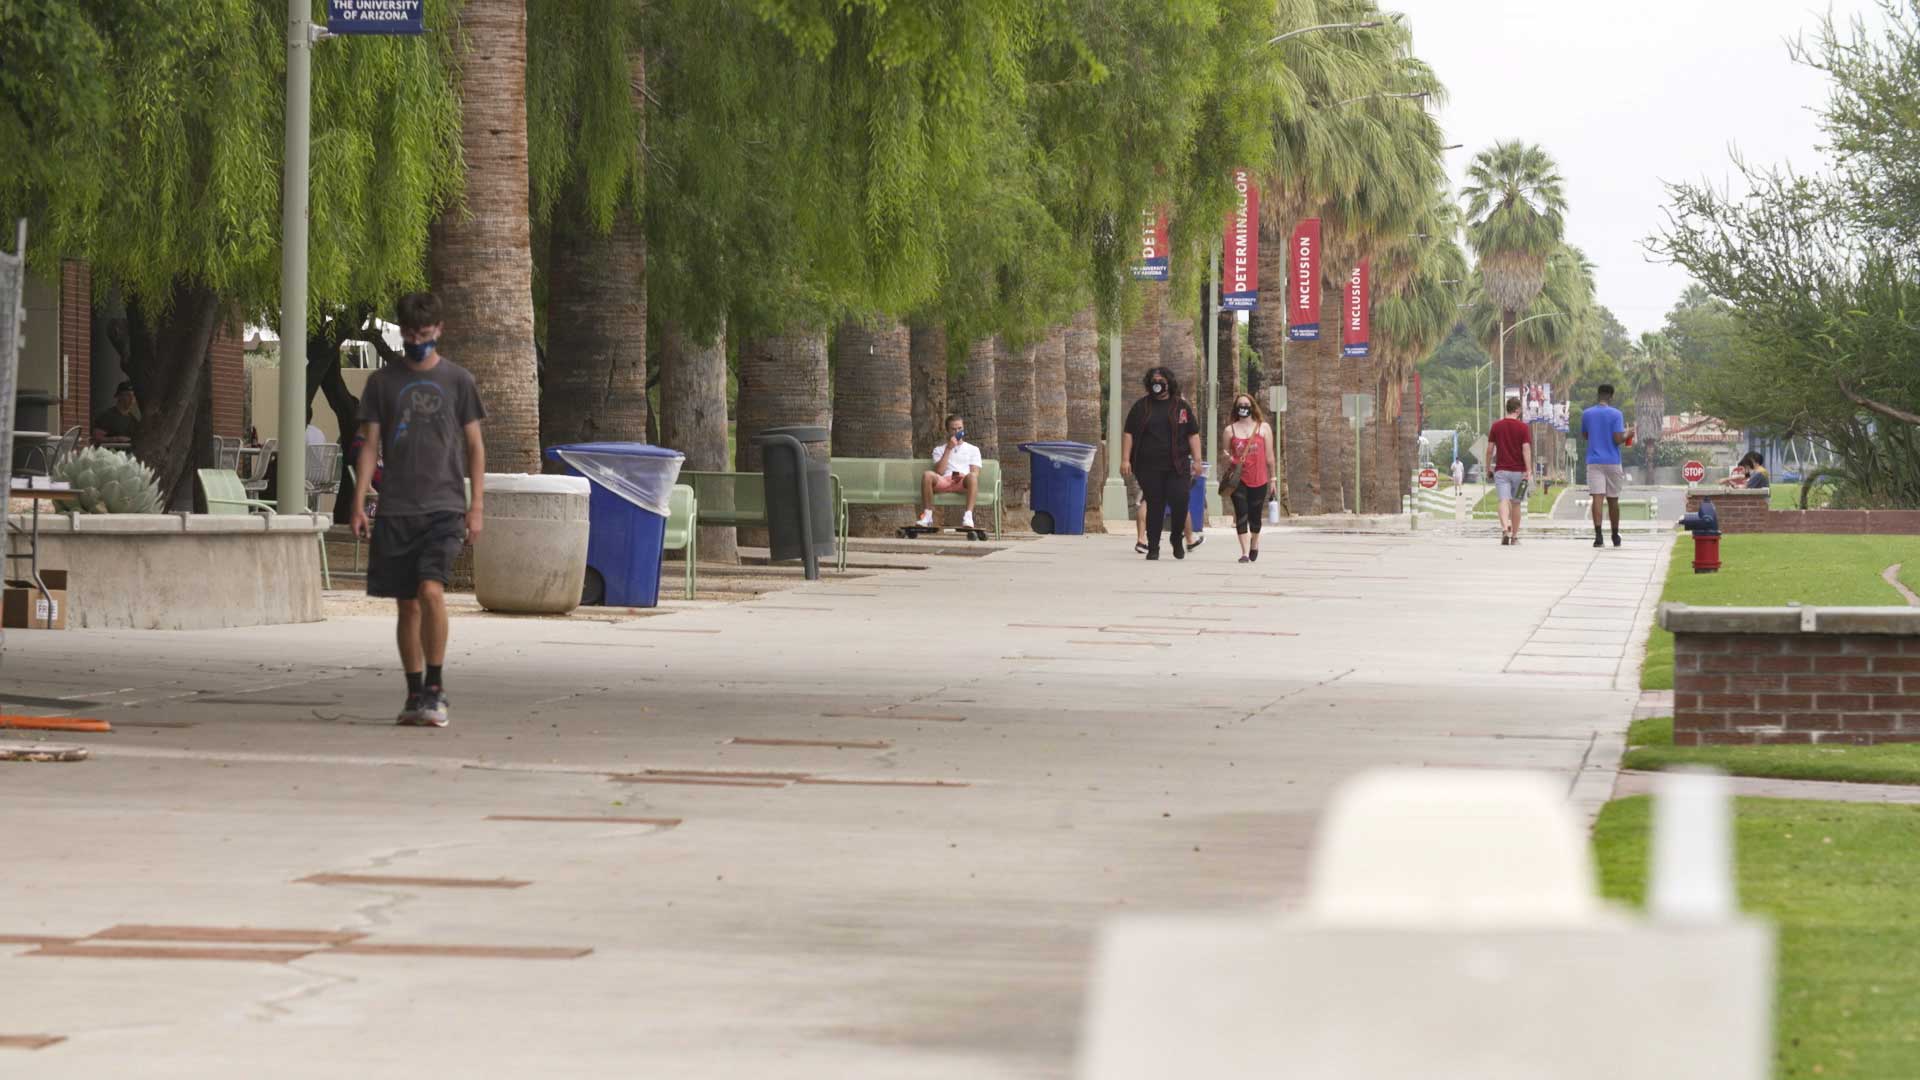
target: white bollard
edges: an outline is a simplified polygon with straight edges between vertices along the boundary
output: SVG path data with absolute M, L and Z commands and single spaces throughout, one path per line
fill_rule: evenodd
M 1736 917 L 1730 787 L 1725 775 L 1700 769 L 1663 773 L 1659 778 L 1653 815 L 1652 850 L 1648 900 L 1649 915 L 1662 921 L 1710 924 L 1723 922 Z
M 1405 770 L 1366 774 L 1341 788 L 1316 838 L 1308 899 L 1302 913 L 1121 918 L 1104 929 L 1093 976 L 1078 1074 L 1084 1080 L 1255 1080 L 1764 1080 L 1770 1073 L 1773 975 L 1771 930 L 1732 912 L 1731 894 L 1682 873 L 1678 884 L 1655 882 L 1652 893 L 1668 906 L 1650 921 L 1607 909 L 1597 900 L 1584 834 L 1559 781 L 1539 775 L 1475 771 Z M 1713 861 L 1714 837 L 1725 838 L 1725 794 L 1696 777 L 1683 779 L 1664 815 L 1679 829 L 1667 857 Z

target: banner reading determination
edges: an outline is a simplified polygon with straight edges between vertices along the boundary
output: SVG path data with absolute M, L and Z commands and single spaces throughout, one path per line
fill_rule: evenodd
M 1168 280 L 1170 273 L 1170 262 L 1168 255 L 1167 222 L 1165 211 L 1161 209 L 1143 212 L 1140 230 L 1140 258 L 1133 268 L 1133 275 L 1136 279 L 1162 281 Z
M 1258 260 L 1259 256 L 1258 193 L 1249 169 L 1236 169 L 1232 178 L 1237 200 L 1236 208 L 1228 215 L 1223 249 L 1223 309 L 1254 311 L 1258 302 Z

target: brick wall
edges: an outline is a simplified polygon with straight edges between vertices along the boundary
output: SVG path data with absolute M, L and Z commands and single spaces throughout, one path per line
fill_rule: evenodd
M 1676 634 L 1675 745 L 1822 743 L 1859 744 L 1920 741 L 1920 637 L 1895 635 L 1733 634 Z
M 211 345 L 211 362 L 212 432 L 217 436 L 236 438 L 244 435 L 244 400 L 246 391 L 244 361 L 244 345 L 241 328 L 236 324 L 221 327 Z
M 1702 498 L 1712 498 L 1724 532 L 1731 533 L 1764 533 L 1906 535 L 1920 534 L 1920 510 L 1771 510 L 1769 492 L 1737 490 L 1718 492 L 1704 490 L 1688 492 L 1687 511 L 1696 511 Z
M 61 265 L 59 311 L 59 349 L 65 369 L 65 399 L 60 406 L 60 430 L 75 426 L 88 427 L 91 419 L 91 264 L 76 260 L 63 260 Z M 83 432 L 83 446 L 91 433 Z

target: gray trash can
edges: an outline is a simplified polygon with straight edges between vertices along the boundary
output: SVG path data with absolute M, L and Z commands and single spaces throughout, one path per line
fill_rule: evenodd
M 820 560 L 835 555 L 835 526 L 831 484 L 828 428 L 815 426 L 771 427 L 751 439 L 761 449 L 769 535 L 770 561 L 801 559 L 808 580 L 818 580 Z

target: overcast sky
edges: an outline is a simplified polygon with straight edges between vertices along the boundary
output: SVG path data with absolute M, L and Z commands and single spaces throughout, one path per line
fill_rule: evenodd
M 1665 223 L 1663 180 L 1726 179 L 1731 145 L 1756 164 L 1789 161 L 1806 170 L 1820 162 L 1818 122 L 1809 109 L 1826 101 L 1825 77 L 1790 60 L 1785 41 L 1815 27 L 1826 6 L 1802 0 L 1388 0 L 1382 6 L 1406 12 L 1418 54 L 1432 64 L 1451 97 L 1440 113 L 1449 141 L 1466 145 L 1448 154 L 1458 184 L 1473 153 L 1499 139 L 1521 138 L 1542 144 L 1560 164 L 1569 203 L 1568 236 L 1597 266 L 1598 296 L 1634 334 L 1657 328 L 1688 281 L 1684 270 L 1648 261 L 1641 242 Z M 1835 0 L 1833 10 L 1841 19 L 1869 9 L 1869 0 Z

